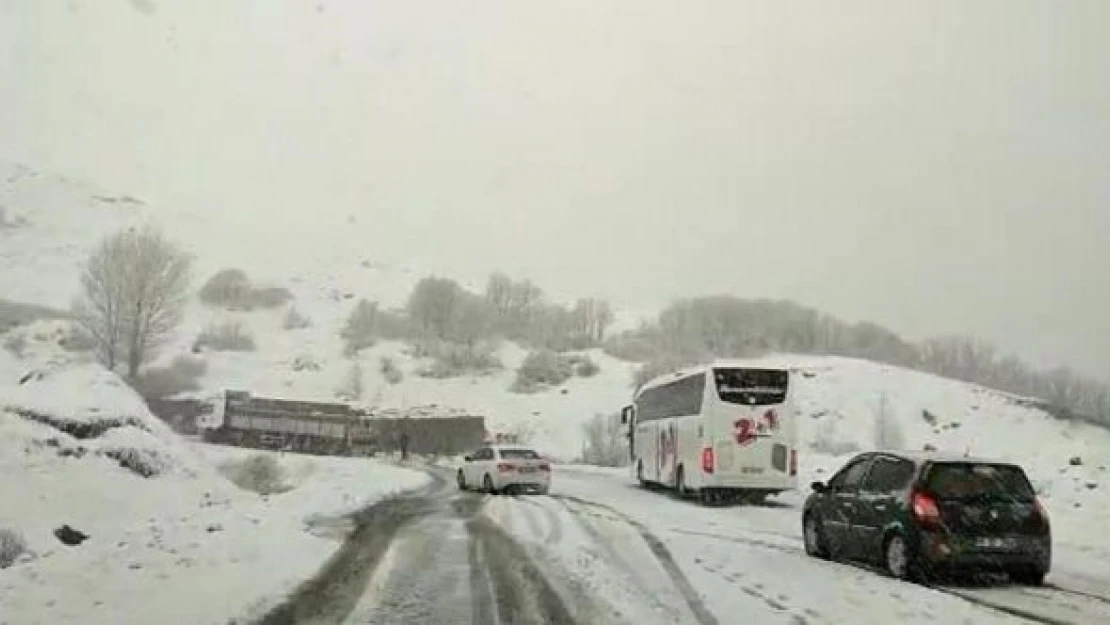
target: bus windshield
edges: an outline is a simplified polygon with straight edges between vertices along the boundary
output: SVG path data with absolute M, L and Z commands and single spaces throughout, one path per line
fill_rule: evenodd
M 768 405 L 784 403 L 787 394 L 789 375 L 788 371 L 779 369 L 718 368 L 713 370 L 714 380 L 719 398 L 724 402 L 747 405 Z

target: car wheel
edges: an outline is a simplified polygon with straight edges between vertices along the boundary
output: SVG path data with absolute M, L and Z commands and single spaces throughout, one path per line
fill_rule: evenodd
M 887 540 L 884 547 L 883 556 L 884 568 L 894 578 L 906 581 L 916 581 L 920 576 L 917 570 L 914 554 L 903 536 L 899 534 L 893 534 Z
M 1042 586 L 1047 572 L 1034 568 L 1027 568 L 1013 571 L 1009 573 L 1010 580 L 1014 583 L 1029 586 Z
M 496 494 L 497 491 L 495 489 L 490 475 L 486 474 L 483 480 L 483 490 L 490 494 Z
M 460 490 L 466 490 L 467 486 L 465 480 L 464 472 L 460 469 L 457 473 L 457 485 Z
M 814 515 L 806 515 L 803 524 L 803 534 L 806 554 L 810 556 L 823 559 L 830 559 L 830 554 L 825 543 L 823 531 L 818 518 Z
M 536 494 L 541 495 L 547 495 L 549 492 L 549 487 L 547 486 L 542 486 L 537 488 L 536 493 Z

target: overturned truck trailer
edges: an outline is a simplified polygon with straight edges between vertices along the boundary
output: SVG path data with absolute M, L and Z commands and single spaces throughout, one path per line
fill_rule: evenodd
M 375 415 L 373 411 L 357 409 L 342 403 L 310 402 L 252 396 L 249 392 L 228 390 L 217 402 L 213 412 L 198 423 L 205 441 L 248 447 L 336 455 L 372 455 L 377 452 L 405 449 L 412 453 L 431 454 L 459 454 L 481 445 L 485 434 L 484 417 L 466 415 L 443 417 L 430 416 L 406 417 L 402 411 L 391 410 L 389 417 Z

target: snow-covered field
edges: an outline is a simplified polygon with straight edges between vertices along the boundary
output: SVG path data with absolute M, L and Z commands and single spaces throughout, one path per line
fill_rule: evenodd
M 423 473 L 367 460 L 275 456 L 289 491 L 267 497 L 235 487 L 217 467 L 243 457 L 240 452 L 184 441 L 151 415 L 139 399 L 117 378 L 96 365 L 70 361 L 58 353 L 51 359 L 21 359 L 0 351 L 0 529 L 15 532 L 25 540 L 26 552 L 13 566 L 0 571 L 0 621 L 3 625 L 165 623 L 221 623 L 267 605 L 316 571 L 337 547 L 340 527 L 313 528 L 312 521 L 349 512 L 399 490 L 419 487 L 428 480 Z M 65 524 L 89 536 L 80 546 L 65 546 L 53 533 Z

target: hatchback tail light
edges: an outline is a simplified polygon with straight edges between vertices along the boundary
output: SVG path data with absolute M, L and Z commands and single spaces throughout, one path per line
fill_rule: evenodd
M 1047 527 L 1049 524 L 1049 517 L 1046 509 L 1040 500 L 1035 498 L 1034 501 L 1034 508 L 1036 516 L 1037 516 L 1042 524 Z
M 934 497 L 924 492 L 916 491 L 911 496 L 911 508 L 914 518 L 922 525 L 928 527 L 939 527 L 941 524 L 941 518 L 939 508 Z
M 498 463 L 497 468 L 499 472 L 510 472 L 514 470 L 514 465 L 509 463 Z
M 704 473 L 713 474 L 715 469 L 715 457 L 713 447 L 707 447 L 702 449 L 701 459 L 702 469 Z
M 798 471 L 798 454 L 796 449 L 792 449 L 790 452 L 790 466 L 789 473 L 791 477 L 796 476 Z

